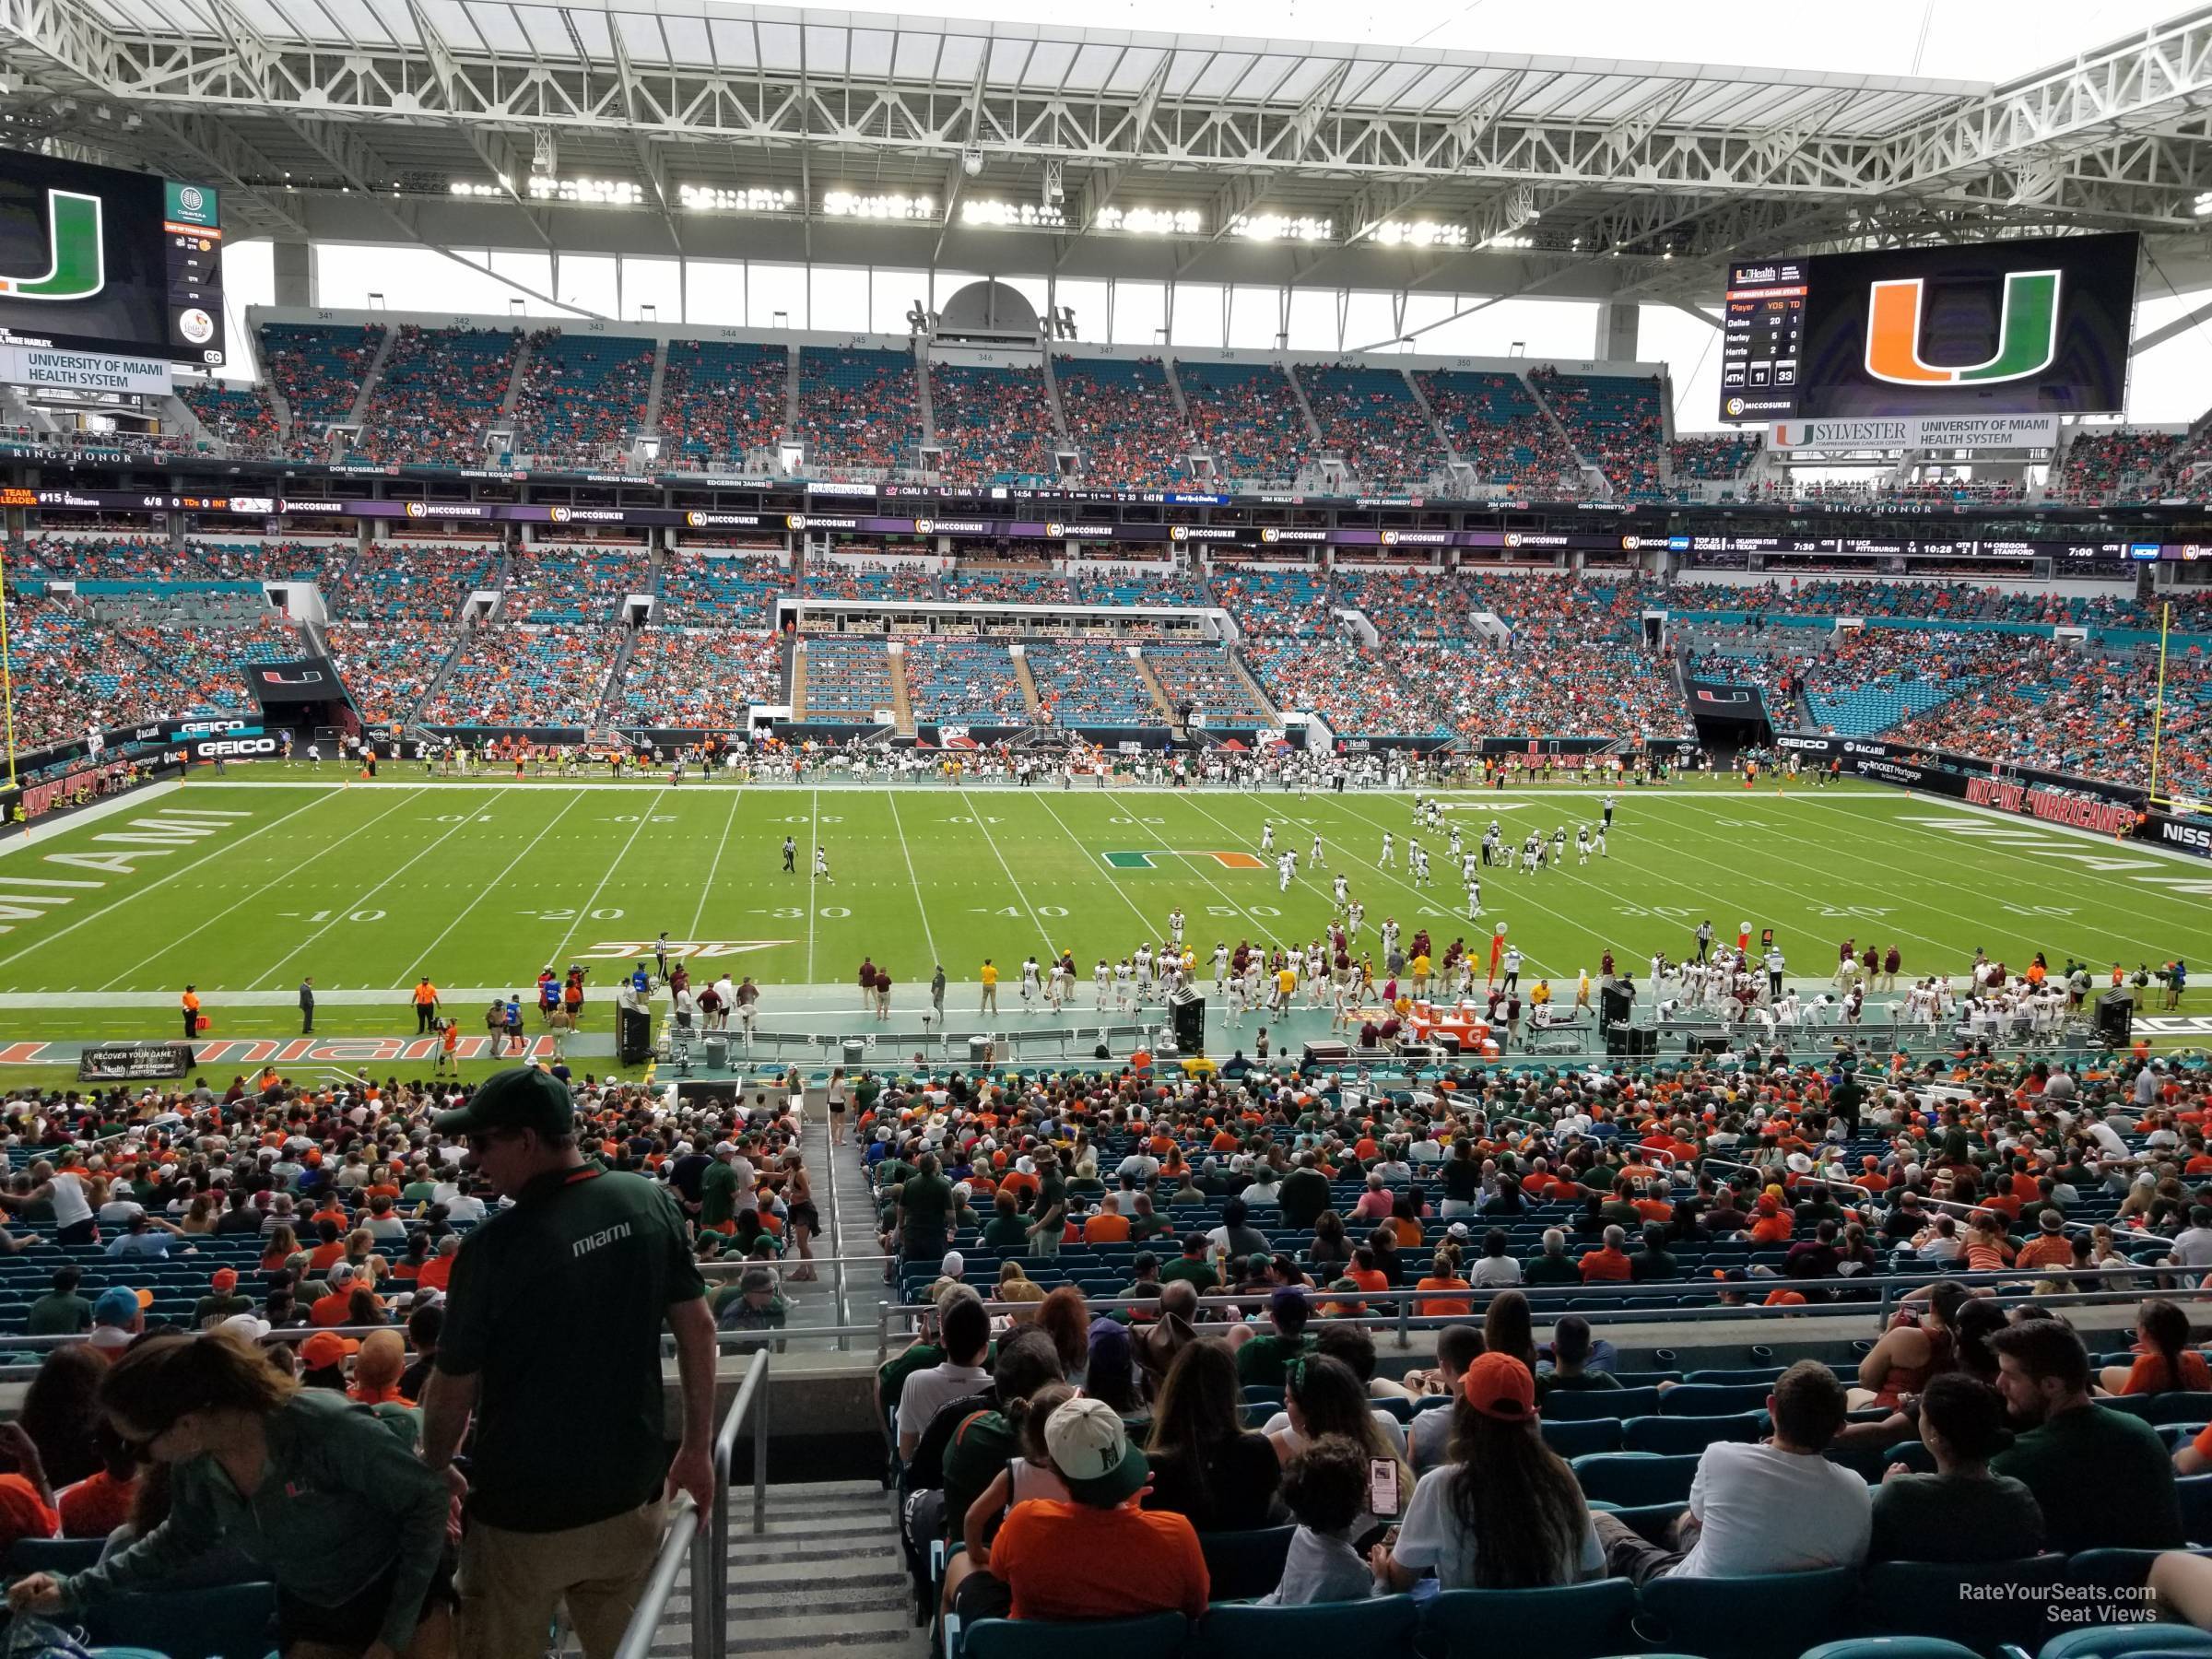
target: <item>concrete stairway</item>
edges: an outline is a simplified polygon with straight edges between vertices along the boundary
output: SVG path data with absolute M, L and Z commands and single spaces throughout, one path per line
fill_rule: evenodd
M 794 344 L 787 349 L 787 381 L 784 403 L 784 423 L 783 437 L 786 441 L 796 441 L 800 436 L 801 347 Z
M 646 407 L 642 418 L 641 434 L 657 434 L 669 353 L 669 340 L 663 338 L 657 342 Z
M 769 1489 L 766 1531 L 757 1537 L 750 1530 L 750 1489 L 733 1493 L 729 1567 L 729 1652 L 734 1655 L 771 1655 L 830 1651 L 856 1659 L 927 1659 L 927 1631 L 913 1623 L 910 1591 L 890 1496 L 874 1480 L 773 1484 Z M 690 1654 L 688 1587 L 680 1581 L 650 1651 L 655 1659 Z
M 892 705 L 896 728 L 900 735 L 910 737 L 914 735 L 915 726 L 904 651 L 888 653 L 889 675 L 892 691 Z
M 375 389 L 397 338 L 398 329 L 396 325 L 385 324 L 378 349 L 363 377 L 359 394 L 343 424 L 358 428 L 363 423 L 371 402 Z
M 1149 692 L 1163 723 L 1171 728 L 1181 725 L 1175 715 L 1174 707 L 1149 662 L 1140 652 L 1134 658 L 1138 676 Z
M 1268 712 L 1270 723 L 1280 725 L 1279 715 L 1272 700 L 1256 677 L 1242 661 L 1240 653 L 1233 650 L 1229 653 L 1229 661 L 1248 689 L 1259 708 Z
M 500 418 L 502 422 L 512 423 L 518 406 L 520 395 L 525 383 L 534 353 L 533 337 L 525 332 L 522 336 L 512 365 L 510 381 L 500 409 Z
M 805 642 L 801 641 L 794 644 L 792 655 L 789 700 L 793 718 L 796 720 L 805 718 L 806 657 Z
M 927 335 L 918 334 L 914 342 L 914 369 L 917 413 L 920 425 L 920 446 L 925 449 L 935 449 L 936 442 L 934 423 L 934 412 L 927 351 Z
M 1027 713 L 1031 724 L 1036 724 L 1041 705 L 1033 677 L 1028 665 L 1025 653 L 1016 650 L 1010 656 L 1014 674 L 1022 694 Z

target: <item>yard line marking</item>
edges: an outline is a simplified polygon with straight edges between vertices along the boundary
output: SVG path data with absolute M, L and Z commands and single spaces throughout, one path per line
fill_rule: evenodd
M 1047 946 L 1048 956 L 1054 951 L 1053 942 L 1012 870 L 1006 858 L 965 787 L 961 787 L 959 793 L 976 826 L 1000 864 L 1016 893 L 1038 930 L 1039 935 Z
M 923 893 L 900 821 L 897 802 L 897 791 L 886 791 L 886 796 L 912 886 L 924 933 L 924 940 L 933 963 L 938 960 Z
M 568 931 L 550 956 L 550 961 L 557 961 L 564 956 L 579 926 L 594 908 L 609 879 L 627 857 L 639 834 L 654 815 L 666 794 L 669 786 L 664 784 L 638 816 L 638 821 L 623 847 L 607 867 L 586 903 L 579 909 Z
M 505 882 L 514 870 L 582 796 L 571 795 L 568 802 L 532 839 L 499 875 L 478 890 L 428 946 L 414 953 L 418 962 L 425 961 L 456 927 L 488 896 Z M 392 986 L 393 990 L 403 990 L 415 982 L 411 976 L 404 976 Z
M 726 846 L 744 792 L 742 785 L 733 796 L 729 814 L 707 876 L 688 935 L 688 941 L 696 941 L 706 905 L 718 871 L 720 860 Z
M 810 984 L 815 982 L 817 902 L 816 896 L 820 860 L 818 856 L 810 856 L 808 893 L 807 966 L 806 982 Z M 809 821 L 810 840 L 814 844 L 813 853 L 819 854 L 818 789 L 810 794 Z
M 149 883 L 123 895 L 106 907 L 77 918 L 74 923 L 0 960 L 2 969 L 131 901 L 172 881 L 218 857 L 229 857 L 247 842 L 335 797 L 337 792 L 334 787 L 332 793 L 312 801 L 232 841 L 213 848 L 203 857 L 171 870 Z
M 370 818 L 299 863 L 288 867 L 233 905 L 211 907 L 209 915 L 201 923 L 183 934 L 166 939 L 157 949 L 99 988 L 100 993 L 112 990 L 130 979 L 131 975 L 219 922 L 234 916 L 241 906 L 251 902 L 276 887 L 292 880 L 304 865 L 329 853 L 408 804 L 407 799 L 400 799 L 374 818 Z
M 301 953 L 325 934 L 349 912 L 366 904 L 368 900 L 457 833 L 479 821 L 472 812 L 461 815 L 461 820 L 390 872 L 385 877 L 342 908 L 326 923 L 284 955 L 268 970 L 254 977 L 245 989 L 259 989 L 259 981 L 274 976 L 280 968 Z

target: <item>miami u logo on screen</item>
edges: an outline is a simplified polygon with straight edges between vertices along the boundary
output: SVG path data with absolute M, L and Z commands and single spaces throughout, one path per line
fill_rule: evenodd
M 1922 278 L 1882 280 L 1871 284 L 1865 349 L 1865 371 L 1875 379 L 1899 385 L 1974 385 L 2013 381 L 2035 375 L 2051 365 L 2056 355 L 2061 274 L 2058 270 L 2012 272 L 2006 275 L 1995 353 L 1971 366 L 1928 364 L 1920 354 L 1925 288 Z
M 103 202 L 96 195 L 50 188 L 45 194 L 47 223 L 47 268 L 38 276 L 0 274 L 0 297 L 56 301 L 82 300 L 99 294 L 104 287 Z

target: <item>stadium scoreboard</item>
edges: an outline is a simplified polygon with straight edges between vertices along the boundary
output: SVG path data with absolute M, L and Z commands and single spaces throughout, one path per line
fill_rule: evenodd
M 13 379 L 100 390 L 147 391 L 160 374 L 138 374 L 138 359 L 156 372 L 175 362 L 210 369 L 225 361 L 220 196 L 213 186 L 0 149 L 0 346 L 15 359 Z M 110 359 L 98 367 L 60 360 L 55 354 L 95 354 Z
M 1724 304 L 1720 414 L 1725 421 L 1951 420 L 1975 416 L 2064 417 L 2124 411 L 2140 239 L 2124 233 L 1998 241 L 1834 255 L 1789 256 L 1732 264 Z

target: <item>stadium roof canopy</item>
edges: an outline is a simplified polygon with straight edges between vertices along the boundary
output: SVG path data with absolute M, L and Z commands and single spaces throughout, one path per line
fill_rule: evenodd
M 1134 32 L 666 0 L 0 0 L 6 141 L 193 176 L 226 187 L 232 231 L 334 241 L 980 269 L 983 272 L 1592 296 L 1708 296 L 1725 255 L 2059 230 L 2138 229 L 2168 239 L 2169 276 L 2206 241 L 2194 204 L 2212 185 L 2212 9 L 2194 11 L 2004 85 L 1891 76 Z

